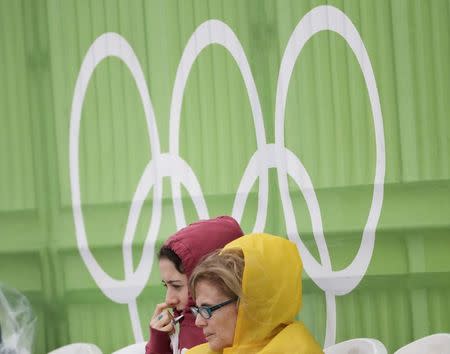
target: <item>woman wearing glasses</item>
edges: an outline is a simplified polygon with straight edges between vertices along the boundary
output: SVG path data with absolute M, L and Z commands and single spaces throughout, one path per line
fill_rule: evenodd
M 190 310 L 196 315 L 195 324 L 202 329 L 208 343 L 200 345 L 188 350 L 188 354 L 209 353 L 276 353 L 323 354 L 322 349 L 302 323 L 294 320 L 301 307 L 301 278 L 302 264 L 296 246 L 291 242 L 280 237 L 264 234 L 252 234 L 240 238 L 228 244 L 224 249 L 209 256 L 196 267 L 190 279 L 190 288 L 196 303 Z
M 150 321 L 150 339 L 146 346 L 146 354 L 164 354 L 185 352 L 184 350 L 205 342 L 205 338 L 201 329 L 195 326 L 195 318 L 189 308 L 194 305 L 188 287 L 188 280 L 197 263 L 206 255 L 222 247 L 231 241 L 243 235 L 242 231 L 238 223 L 231 217 L 224 216 L 213 219 L 200 221 L 189 225 L 168 238 L 158 253 L 160 273 L 163 285 L 167 288 L 164 302 L 157 305 Z

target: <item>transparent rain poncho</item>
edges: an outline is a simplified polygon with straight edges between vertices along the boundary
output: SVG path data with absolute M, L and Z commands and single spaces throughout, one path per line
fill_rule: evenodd
M 0 354 L 31 354 L 36 320 L 29 302 L 25 296 L 16 290 L 0 283 Z

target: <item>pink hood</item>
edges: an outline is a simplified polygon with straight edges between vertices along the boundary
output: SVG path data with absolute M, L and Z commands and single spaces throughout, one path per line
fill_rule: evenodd
M 229 216 L 220 216 L 213 219 L 203 220 L 193 223 L 177 232 L 168 238 L 164 245 L 173 250 L 181 258 L 185 273 L 189 279 L 194 268 L 203 257 L 216 250 L 222 248 L 228 243 L 243 235 L 243 232 L 235 219 Z
M 242 236 L 243 233 L 237 221 L 228 216 L 221 216 L 213 219 L 198 221 L 180 230 L 168 238 L 164 245 L 173 250 L 180 258 L 186 275 L 189 278 L 194 268 L 204 256 L 218 249 L 222 248 L 228 243 Z M 189 298 L 188 305 L 182 312 L 184 316 L 180 323 L 180 328 L 178 345 L 178 349 L 189 348 L 205 342 L 205 338 L 201 329 L 195 326 L 195 318 L 190 310 L 190 306 L 195 305 L 189 293 Z M 151 354 L 172 353 L 169 337 L 166 332 L 162 332 L 154 329 L 150 329 L 151 338 L 146 347 L 146 353 Z M 180 313 L 176 310 L 173 315 L 178 316 Z
M 221 216 L 216 218 L 207 220 L 203 220 L 193 223 L 186 227 L 180 230 L 169 238 L 164 244 L 171 249 L 180 257 L 185 273 L 189 279 L 195 267 L 205 256 L 214 251 L 222 248 L 230 242 L 242 236 L 243 232 L 236 220 L 228 216 Z M 195 318 L 190 309 L 194 302 L 189 291 L 189 298 L 187 306 L 182 312 L 174 311 L 175 317 L 182 313 L 184 317 L 180 322 L 179 349 L 190 348 L 198 344 L 205 342 L 205 338 L 201 329 L 195 326 Z

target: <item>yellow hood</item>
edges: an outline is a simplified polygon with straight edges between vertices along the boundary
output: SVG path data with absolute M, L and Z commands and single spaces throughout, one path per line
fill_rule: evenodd
M 266 234 L 250 234 L 237 239 L 226 245 L 224 249 L 238 248 L 242 250 L 244 254 L 245 264 L 242 283 L 244 297 L 239 306 L 233 346 L 225 349 L 222 353 L 295 353 L 314 354 L 323 352 L 302 323 L 295 322 L 295 318 L 301 307 L 302 286 L 301 281 L 302 263 L 295 244 L 283 238 Z M 187 353 L 212 353 L 206 343 L 191 349 Z

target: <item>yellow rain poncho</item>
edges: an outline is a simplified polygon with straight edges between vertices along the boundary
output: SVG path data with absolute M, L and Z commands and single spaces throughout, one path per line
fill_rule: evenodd
M 239 304 L 233 346 L 223 350 L 223 354 L 230 353 L 262 354 L 275 353 L 310 354 L 323 354 L 322 350 L 308 330 L 301 322 L 295 321 L 295 317 L 301 308 L 302 286 L 301 281 L 302 263 L 295 244 L 283 238 L 266 234 L 250 234 L 242 237 L 226 245 L 225 249 L 237 248 L 242 249 L 245 261 L 242 284 L 244 297 Z M 202 344 L 189 350 L 187 354 L 213 353 L 207 344 Z

